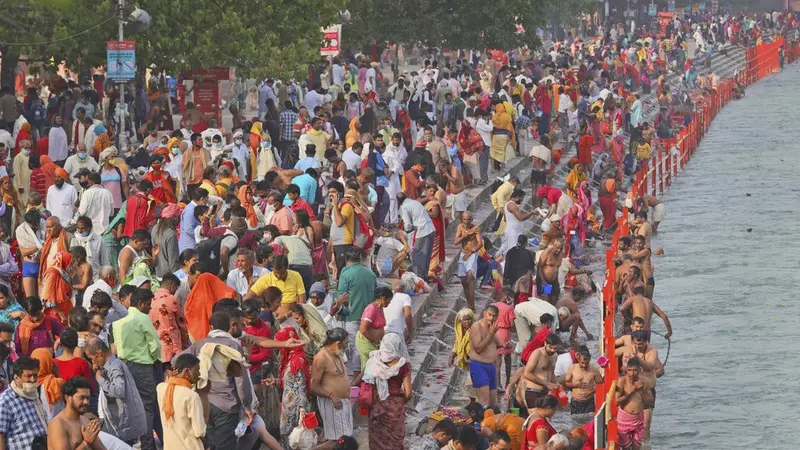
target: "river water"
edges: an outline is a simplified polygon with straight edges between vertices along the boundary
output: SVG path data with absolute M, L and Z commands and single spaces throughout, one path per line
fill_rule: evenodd
M 653 449 L 789 448 L 788 442 L 800 442 L 800 409 L 797 405 L 797 389 L 800 384 L 800 352 L 796 343 L 800 328 L 800 303 L 796 294 L 800 266 L 798 212 L 800 208 L 800 153 L 797 138 L 800 73 L 797 66 L 787 66 L 783 73 L 761 81 L 748 90 L 745 99 L 728 104 L 715 119 L 692 160 L 662 199 L 668 214 L 651 246 L 664 248 L 665 254 L 654 258 L 656 285 L 654 300 L 669 315 L 675 332 L 665 376 L 659 380 L 651 443 Z M 663 362 L 666 353 L 666 340 L 653 336 Z M 654 330 L 663 333 L 663 324 L 654 316 Z

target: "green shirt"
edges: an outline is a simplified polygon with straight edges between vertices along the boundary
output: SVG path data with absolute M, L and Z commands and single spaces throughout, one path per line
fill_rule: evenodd
M 376 277 L 374 273 L 359 263 L 344 267 L 341 272 L 338 283 L 338 291 L 339 295 L 349 292 L 349 314 L 347 318 L 347 322 L 360 322 L 362 314 L 367 305 L 375 300 L 376 282 Z
M 161 343 L 150 317 L 134 307 L 129 307 L 127 316 L 114 322 L 113 327 L 113 335 L 119 359 L 149 366 L 159 360 L 161 353 Z

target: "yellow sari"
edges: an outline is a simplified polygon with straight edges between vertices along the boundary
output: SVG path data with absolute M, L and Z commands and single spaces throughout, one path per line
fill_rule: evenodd
M 506 158 L 506 146 L 510 143 L 514 148 L 516 145 L 514 135 L 513 123 L 503 104 L 497 104 L 495 107 L 495 114 L 492 120 L 494 129 L 500 129 L 508 131 L 508 134 L 498 134 L 492 133 L 490 152 L 490 157 L 497 162 L 504 163 Z
M 588 175 L 586 172 L 581 170 L 581 164 L 575 164 L 575 165 L 568 175 L 566 179 L 566 190 L 568 194 L 573 200 L 577 201 L 577 190 L 581 183 L 588 180 Z

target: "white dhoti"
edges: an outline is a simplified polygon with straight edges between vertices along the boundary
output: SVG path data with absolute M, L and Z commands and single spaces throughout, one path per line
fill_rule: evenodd
M 447 208 L 451 208 L 451 219 L 456 220 L 461 213 L 467 210 L 469 203 L 467 194 L 466 190 L 465 190 L 458 194 L 447 194 Z
M 317 397 L 317 403 L 323 423 L 324 434 L 325 440 L 337 440 L 343 436 L 353 436 L 353 416 L 350 398 L 342 399 L 342 406 L 339 410 L 335 408 L 332 401 L 328 398 L 322 397 Z
M 653 223 L 657 223 L 663 221 L 665 217 L 665 208 L 663 203 L 659 203 L 652 208 L 651 221 Z

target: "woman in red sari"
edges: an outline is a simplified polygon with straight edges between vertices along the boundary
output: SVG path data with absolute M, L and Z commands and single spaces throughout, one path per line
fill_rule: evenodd
M 66 325 L 70 310 L 73 306 L 71 301 L 72 287 L 71 278 L 67 271 L 72 261 L 72 255 L 67 252 L 61 251 L 56 254 L 54 262 L 46 269 L 42 278 L 42 284 L 41 299 L 45 309 L 44 310 L 45 315 L 53 318 Z
M 536 405 L 528 405 L 530 414 L 523 425 L 524 433 L 523 450 L 533 450 L 537 448 L 541 445 L 546 444 L 553 435 L 557 434 L 549 419 L 553 416 L 558 405 L 558 400 L 550 394 L 537 400 Z
M 432 185 L 426 186 L 426 194 L 428 199 L 424 206 L 430 217 L 435 228 L 432 258 L 429 269 L 428 277 L 438 279 L 442 273 L 445 257 L 446 237 L 445 239 L 446 227 L 444 209 L 436 199 L 436 194 L 438 186 Z
M 151 157 L 151 171 L 145 174 L 143 178 L 151 182 L 154 189 L 150 192 L 150 196 L 156 200 L 158 205 L 177 202 L 177 198 L 175 194 L 174 185 L 173 181 L 167 172 L 163 170 L 164 156 L 157 154 Z
M 606 178 L 601 185 L 598 194 L 598 203 L 603 215 L 602 228 L 607 231 L 616 221 L 616 213 L 617 209 L 616 198 L 616 182 L 610 178 Z
M 592 164 L 592 148 L 595 142 L 595 139 L 589 131 L 588 124 L 584 122 L 581 126 L 579 131 L 578 152 L 578 163 L 582 165 L 585 172 L 590 173 Z

